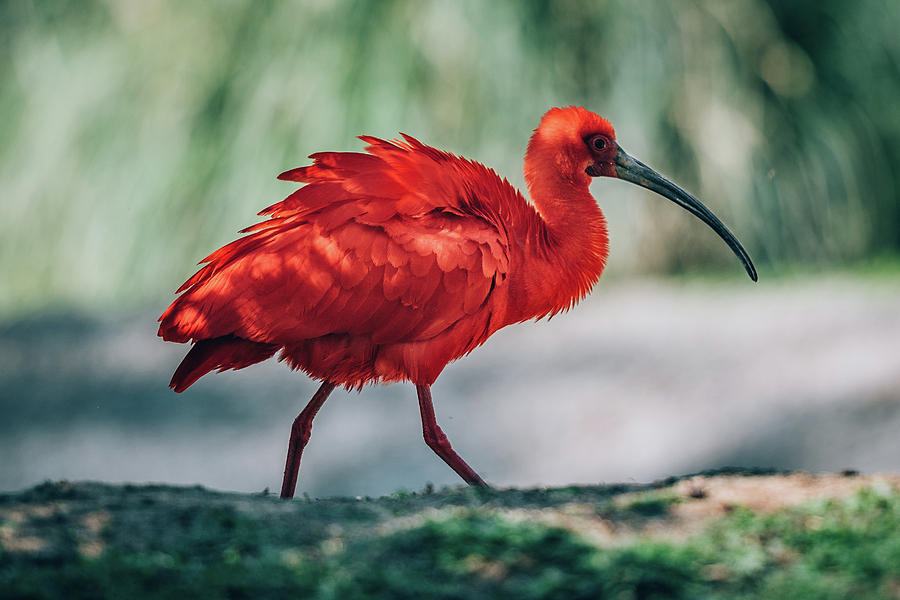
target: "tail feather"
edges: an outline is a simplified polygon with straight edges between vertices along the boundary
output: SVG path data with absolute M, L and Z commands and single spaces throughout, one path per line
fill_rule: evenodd
M 229 369 L 240 369 L 270 358 L 280 347 L 276 344 L 260 343 L 230 335 L 201 340 L 194 344 L 174 373 L 169 385 L 175 392 L 182 392 L 204 375 L 215 369 L 222 371 Z

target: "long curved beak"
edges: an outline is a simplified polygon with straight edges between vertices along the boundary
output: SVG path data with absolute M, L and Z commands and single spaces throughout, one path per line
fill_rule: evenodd
M 675 184 L 644 164 L 629 155 L 620 146 L 615 159 L 614 170 L 618 178 L 631 182 L 664 196 L 696 216 L 713 229 L 728 245 L 743 264 L 749 276 L 754 282 L 758 280 L 757 272 L 747 252 L 731 232 L 709 209 L 693 196 Z

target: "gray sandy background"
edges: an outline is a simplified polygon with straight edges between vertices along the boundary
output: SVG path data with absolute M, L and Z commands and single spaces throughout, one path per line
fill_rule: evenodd
M 448 366 L 433 389 L 438 420 L 460 454 L 491 483 L 501 486 L 534 486 L 621 481 L 630 483 L 728 465 L 831 471 L 854 468 L 865 472 L 900 471 L 900 280 L 835 274 L 760 282 L 660 279 L 601 282 L 587 300 L 567 314 L 503 329 L 474 353 Z M 97 319 L 70 313 L 25 318 L 0 327 L 0 490 L 20 489 L 47 479 L 184 483 L 245 492 L 279 489 L 290 422 L 315 390 L 316 383 L 272 360 L 241 371 L 206 376 L 181 396 L 165 386 L 187 348 L 156 339 L 154 312 Z M 302 464 L 298 493 L 314 496 L 386 494 L 398 489 L 459 483 L 456 477 L 422 442 L 414 388 L 409 384 L 366 387 L 361 393 L 336 390 L 320 413 Z

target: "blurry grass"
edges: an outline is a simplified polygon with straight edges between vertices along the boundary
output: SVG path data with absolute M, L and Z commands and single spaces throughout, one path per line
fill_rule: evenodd
M 893 285 L 900 284 L 900 253 L 883 253 L 838 264 L 828 263 L 788 262 L 763 265 L 759 272 L 759 285 L 799 283 L 811 279 L 820 280 L 833 277 L 877 284 L 882 283 Z M 660 276 L 667 281 L 686 285 L 702 284 L 731 286 L 738 285 L 751 285 L 740 265 L 736 263 L 725 268 L 685 268 Z M 615 276 L 605 276 L 604 280 L 610 281 L 622 278 Z
M 441 520 L 432 520 L 419 527 L 348 547 L 337 571 L 339 598 L 395 597 L 400 598 L 555 598 L 566 599 L 619 597 L 623 593 L 643 598 L 679 598 L 694 590 L 693 551 L 647 542 L 629 548 L 601 551 L 589 545 L 567 530 L 528 522 L 511 522 L 499 516 L 486 516 L 473 512 Z
M 881 254 L 864 259 L 838 269 L 837 272 L 868 279 L 877 280 L 883 280 L 895 283 L 900 283 L 900 254 Z
M 528 136 L 544 110 L 553 105 L 582 104 L 611 118 L 625 148 L 696 193 L 729 224 L 767 274 L 768 265 L 841 265 L 900 249 L 900 199 L 896 167 L 900 162 L 900 51 L 895 30 L 900 4 L 891 0 L 685 1 L 676 7 L 619 0 L 411 2 L 300 1 L 183 3 L 172 0 L 15 0 L 0 3 L 0 274 L 0 314 L 16 315 L 53 306 L 98 309 L 149 304 L 163 306 L 197 261 L 256 220 L 255 212 L 287 195 L 293 187 L 273 180 L 278 171 L 305 163 L 305 155 L 318 150 L 359 150 L 358 133 L 391 137 L 404 130 L 428 142 L 485 162 L 521 188 L 521 160 Z M 619 183 L 605 181 L 592 187 L 609 218 L 612 237 L 611 272 L 665 273 L 737 266 L 733 256 L 702 224 L 665 201 Z
M 671 507 L 681 501 L 679 497 L 672 495 L 664 494 L 662 495 L 656 492 L 647 492 L 632 500 L 624 506 L 625 511 L 644 517 L 658 517 L 667 514 Z
M 79 535 L 70 532 L 69 551 L 28 559 L 11 552 L 0 553 L 0 598 L 147 598 L 186 597 L 201 598 L 272 597 L 292 594 L 304 598 L 496 598 L 790 598 L 794 599 L 895 598 L 900 590 L 900 492 L 869 487 L 846 499 L 819 501 L 764 516 L 741 508 L 681 544 L 639 537 L 621 546 L 597 547 L 570 530 L 506 516 L 478 500 L 478 494 L 451 492 L 448 496 L 467 505 L 408 514 L 409 495 L 377 502 L 328 501 L 309 504 L 305 516 L 286 528 L 275 503 L 267 511 L 269 518 L 252 518 L 232 508 L 212 506 L 177 514 L 165 527 L 135 531 L 113 520 L 102 536 L 108 547 L 99 558 L 83 558 L 74 548 Z M 401 520 L 391 527 L 370 527 L 393 513 Z M 660 508 L 659 499 L 648 496 L 642 506 Z M 501 500 L 506 492 L 494 492 L 481 499 Z M 423 497 L 426 503 L 440 502 L 443 494 Z M 8 540 L 14 524 L 1 523 Z M 321 518 L 327 514 L 332 524 L 321 529 Z

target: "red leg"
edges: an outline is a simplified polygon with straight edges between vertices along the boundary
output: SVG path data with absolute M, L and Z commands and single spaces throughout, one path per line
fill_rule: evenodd
M 281 499 L 288 499 L 293 498 L 297 482 L 302 452 L 310 437 L 313 419 L 335 386 L 332 382 L 325 381 L 293 422 L 287 454 L 283 483 L 281 493 Z
M 437 423 L 435 418 L 430 389 L 429 385 L 416 385 L 423 426 L 423 433 L 426 444 L 454 470 L 467 484 L 475 486 L 488 487 L 487 483 L 453 450 L 448 439 Z

